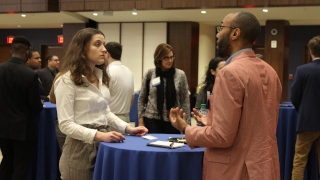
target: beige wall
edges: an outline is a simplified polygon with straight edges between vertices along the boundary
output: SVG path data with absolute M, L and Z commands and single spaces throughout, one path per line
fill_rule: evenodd
M 199 55 L 198 74 L 198 84 L 201 84 L 204 79 L 203 79 L 209 63 L 211 59 L 215 57 L 215 40 L 216 42 L 215 33 L 216 33 L 215 26 L 213 25 L 209 25 L 202 23 L 200 23 L 199 26 L 200 27 L 199 32 Z

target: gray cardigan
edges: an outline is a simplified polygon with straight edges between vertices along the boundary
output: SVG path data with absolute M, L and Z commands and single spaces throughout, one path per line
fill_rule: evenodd
M 145 110 L 144 109 L 144 100 L 147 95 L 146 92 L 146 86 L 147 74 L 151 72 L 151 80 L 156 77 L 156 73 L 155 69 L 150 69 L 144 76 L 138 101 L 138 117 L 146 117 L 152 119 L 156 119 L 160 120 L 162 118 L 158 116 L 157 101 L 157 89 L 156 87 L 152 87 L 151 81 L 150 80 L 149 89 L 149 93 L 147 106 Z M 190 114 L 189 91 L 187 79 L 187 78 L 185 74 L 182 70 L 175 68 L 176 71 L 173 78 L 174 78 L 174 82 L 176 91 L 176 102 L 175 106 L 183 109 L 183 110 L 186 114 L 186 120 L 189 125 L 190 123 Z M 170 112 L 167 110 L 166 105 L 166 93 L 164 93 L 163 115 L 164 121 L 170 121 L 169 116 Z M 164 84 L 164 91 L 166 88 L 166 78 L 163 78 Z

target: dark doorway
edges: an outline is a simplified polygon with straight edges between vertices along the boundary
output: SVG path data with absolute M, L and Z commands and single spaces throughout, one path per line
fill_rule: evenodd
M 0 44 L 0 55 L 1 53 L 0 59 L 0 63 L 2 63 L 8 61 L 11 57 L 11 45 L 9 44 Z
M 41 68 L 43 68 L 47 67 L 47 63 L 45 61 L 45 57 L 50 54 L 54 54 L 58 56 L 60 61 L 60 65 L 63 60 L 62 44 L 41 44 L 41 60 L 42 60 L 41 64 Z

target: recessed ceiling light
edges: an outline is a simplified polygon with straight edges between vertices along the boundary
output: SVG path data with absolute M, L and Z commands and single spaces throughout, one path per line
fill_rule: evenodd
M 93 13 L 94 16 L 98 16 L 98 13 Z
M 63 27 L 63 24 L 61 24 L 61 27 Z
M 263 12 L 268 12 L 268 9 L 263 9 Z
M 201 11 L 202 14 L 205 14 L 207 12 L 205 11 Z
M 21 17 L 26 17 L 26 14 L 21 14 Z
M 17 25 L 17 27 L 21 27 L 21 25 Z
M 132 12 L 132 15 L 137 15 L 137 12 Z

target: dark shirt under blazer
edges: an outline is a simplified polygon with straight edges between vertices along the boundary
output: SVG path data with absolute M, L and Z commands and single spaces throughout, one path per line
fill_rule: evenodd
M 51 89 L 53 81 L 55 77 L 55 75 L 49 67 L 47 67 L 42 69 L 41 69 L 37 71 L 39 77 L 45 90 L 46 96 L 50 94 L 49 93 Z
M 27 140 L 33 137 L 34 133 L 34 125 L 32 115 L 33 112 L 38 112 L 42 110 L 43 106 L 40 99 L 39 95 L 38 78 L 37 74 L 31 69 L 24 64 L 23 60 L 19 58 L 14 57 L 4 63 L 0 64 L 0 116 L 1 114 L 0 123 L 0 138 L 6 139 L 19 140 Z
M 296 73 L 291 89 L 291 100 L 293 104 L 298 112 L 298 120 L 297 131 L 320 131 L 320 59 L 316 59 L 310 63 L 297 67 Z

